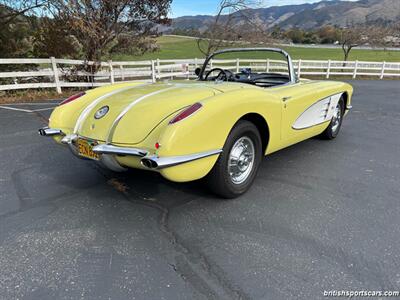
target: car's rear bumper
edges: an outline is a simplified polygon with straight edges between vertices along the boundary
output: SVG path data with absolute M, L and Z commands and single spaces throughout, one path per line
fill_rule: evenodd
M 131 156 L 139 158 L 141 166 L 147 169 L 155 170 L 159 170 L 195 161 L 204 158 L 216 155 L 221 153 L 223 149 L 218 149 L 185 155 L 173 156 L 163 156 L 161 157 L 148 151 L 148 150 L 140 148 L 126 147 L 117 146 L 110 144 L 100 144 L 93 147 L 92 151 L 100 155 L 100 160 L 108 167 L 113 170 L 119 169 L 125 167 L 118 163 L 118 157 L 127 157 Z M 45 127 L 40 129 L 39 130 L 39 134 L 43 136 L 54 136 L 58 135 L 62 136 L 61 141 L 62 144 L 68 145 L 74 155 L 82 158 L 78 153 L 76 142 L 79 136 L 75 134 L 66 135 L 59 129 Z
M 149 151 L 142 149 L 138 148 L 122 147 L 116 146 L 109 144 L 101 144 L 93 147 L 93 152 L 100 154 L 108 154 L 121 155 L 134 156 L 143 157 L 147 155 Z
M 97 153 L 101 155 L 108 154 L 123 156 L 132 156 L 141 157 L 140 161 L 142 166 L 148 169 L 157 170 L 175 166 L 218 154 L 222 152 L 221 149 L 202 152 L 193 154 L 176 156 L 167 156 L 161 157 L 154 154 L 150 154 L 147 150 L 138 148 L 120 147 L 112 145 L 104 144 L 93 147 L 93 152 Z
M 147 155 L 141 159 L 141 164 L 146 167 L 150 169 L 161 169 L 171 167 L 190 162 L 204 158 L 216 155 L 221 153 L 223 151 L 220 149 L 216 150 L 212 150 L 193 154 L 177 156 L 172 156 L 160 157 L 156 155 Z

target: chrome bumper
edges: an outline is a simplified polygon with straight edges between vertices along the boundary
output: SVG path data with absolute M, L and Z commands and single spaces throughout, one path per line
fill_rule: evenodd
M 160 157 L 156 155 L 149 155 L 148 151 L 143 149 L 135 148 L 130 148 L 114 146 L 112 145 L 103 144 L 93 147 L 93 152 L 100 154 L 107 154 L 128 156 L 132 156 L 141 157 L 141 164 L 145 167 L 149 169 L 157 170 L 178 165 L 214 155 L 216 155 L 222 152 L 222 150 L 215 150 L 209 151 L 188 155 L 176 156 Z
M 216 155 L 222 152 L 221 148 L 220 150 L 215 150 L 204 152 L 189 155 L 175 156 L 163 157 L 159 157 L 155 155 L 150 156 L 146 156 L 141 159 L 141 164 L 146 167 L 150 169 L 161 169 L 174 166 L 181 164 L 186 163 L 207 157 L 211 156 Z
M 161 157 L 155 155 L 151 155 L 147 150 L 138 148 L 132 148 L 115 146 L 110 144 L 101 144 L 93 147 L 93 152 L 103 155 L 101 160 L 110 168 L 114 170 L 124 169 L 124 167 L 119 165 L 115 159 L 115 155 L 141 157 L 141 164 L 148 169 L 157 170 L 182 164 L 215 155 L 220 154 L 223 150 L 221 149 L 186 155 Z M 61 139 L 61 143 L 68 145 L 73 154 L 80 157 L 77 150 L 76 141 L 79 137 L 75 134 L 65 135 L 61 130 L 45 127 L 40 129 L 39 130 L 39 135 L 46 136 L 62 135 L 65 136 Z
M 119 155 L 136 156 L 143 157 L 147 155 L 148 151 L 142 149 L 121 147 L 106 144 L 102 144 L 94 147 L 93 148 L 93 152 L 100 154 L 114 154 Z
M 47 127 L 43 127 L 38 130 L 39 135 L 43 136 L 47 136 L 62 135 L 63 133 L 60 129 L 56 129 Z

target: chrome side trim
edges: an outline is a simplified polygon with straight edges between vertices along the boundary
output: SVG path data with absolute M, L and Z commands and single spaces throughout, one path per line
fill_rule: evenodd
M 120 147 L 107 144 L 103 144 L 93 147 L 93 152 L 101 154 L 109 154 L 122 155 L 145 157 L 148 153 L 146 150 L 135 148 Z
M 218 150 L 214 150 L 188 155 L 177 156 L 163 157 L 159 157 L 155 155 L 146 156 L 141 159 L 141 164 L 146 167 L 150 169 L 161 169 L 174 166 L 181 164 L 187 163 L 193 161 L 207 157 L 219 154 L 222 152 L 222 148 Z
M 150 83 L 145 83 L 139 85 L 133 86 L 123 87 L 103 95 L 94 100 L 84 109 L 80 115 L 77 120 L 74 128 L 73 133 L 78 134 L 81 128 L 83 122 L 91 111 L 97 104 L 103 100 L 120 92 L 131 89 L 148 85 L 152 84 Z
M 59 129 L 51 128 L 47 127 L 43 127 L 38 130 L 38 134 L 42 136 L 48 136 L 61 135 L 64 133 Z

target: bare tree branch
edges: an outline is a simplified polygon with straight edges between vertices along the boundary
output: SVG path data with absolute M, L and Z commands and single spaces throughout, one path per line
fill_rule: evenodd
M 266 41 L 269 36 L 263 24 L 258 23 L 247 14 L 248 9 L 257 2 L 249 0 L 221 0 L 216 14 L 201 38 L 197 39 L 197 45 L 200 52 L 207 56 L 219 49 L 223 47 L 227 47 L 239 42 L 243 42 Z
M 29 12 L 33 12 L 37 9 L 42 8 L 48 4 L 48 0 L 19 0 L 21 1 L 13 0 L 0 0 L 0 6 L 1 10 L 0 17 L 0 26 L 4 26 L 12 22 L 20 16 L 24 15 Z

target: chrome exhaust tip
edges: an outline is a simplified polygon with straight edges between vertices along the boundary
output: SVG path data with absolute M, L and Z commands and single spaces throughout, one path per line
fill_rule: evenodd
M 41 136 L 46 136 L 46 132 L 45 132 L 44 128 L 40 128 L 38 131 L 38 134 Z
M 141 164 L 146 167 L 150 169 L 154 169 L 158 168 L 158 166 L 157 162 L 151 159 L 147 158 L 144 158 L 141 160 Z
M 63 134 L 61 130 L 59 129 L 55 129 L 47 127 L 43 127 L 38 130 L 38 134 L 42 136 L 51 136 Z

